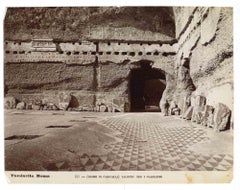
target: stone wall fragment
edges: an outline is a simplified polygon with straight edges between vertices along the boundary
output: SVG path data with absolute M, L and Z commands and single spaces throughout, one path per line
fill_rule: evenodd
M 64 110 L 66 111 L 69 106 L 69 105 L 71 101 L 72 96 L 68 93 L 62 92 L 59 94 L 59 106 L 58 104 L 59 109 Z
M 213 106 L 207 105 L 206 105 L 204 110 L 203 112 L 201 124 L 204 126 L 209 126 L 209 127 L 213 125 L 213 121 L 212 121 L 214 109 Z
M 230 125 L 230 121 L 231 111 L 227 106 L 221 103 L 218 103 L 215 110 L 214 119 L 214 130 L 220 132 L 218 131 L 223 131 L 229 129 Z
M 191 121 L 194 122 L 198 123 L 199 125 L 202 122 L 204 113 L 203 114 L 206 102 L 206 97 L 198 95 L 199 96 L 196 96 L 194 104 L 193 112 Z
M 191 120 L 193 112 L 193 106 L 190 106 L 187 110 L 183 115 L 182 118 L 187 120 Z
M 4 108 L 7 109 L 15 109 L 16 108 L 16 104 L 17 102 L 15 98 L 13 97 L 5 97 L 4 100 Z
M 16 107 L 16 109 L 21 110 L 25 109 L 26 107 L 26 103 L 24 102 L 19 102 Z

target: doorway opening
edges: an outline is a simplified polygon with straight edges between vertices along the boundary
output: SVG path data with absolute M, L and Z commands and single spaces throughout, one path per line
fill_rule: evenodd
M 142 62 L 138 62 L 140 67 L 132 69 L 130 75 L 130 84 L 129 86 L 130 90 L 129 99 L 130 97 L 131 106 L 130 110 L 131 112 L 135 112 L 160 111 L 159 104 L 160 101 L 162 97 L 163 92 L 166 87 L 166 80 L 164 72 L 161 70 L 156 68 L 152 68 L 151 63 L 153 62 L 147 61 L 140 61 Z

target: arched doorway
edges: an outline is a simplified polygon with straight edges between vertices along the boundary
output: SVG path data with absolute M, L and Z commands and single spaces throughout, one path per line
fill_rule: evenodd
M 131 104 L 130 112 L 135 112 L 157 111 L 160 111 L 159 104 L 160 101 L 164 90 L 166 86 L 166 80 L 164 72 L 160 69 L 152 68 L 151 63 L 153 62 L 145 60 L 141 60 L 143 61 L 137 62 L 137 67 L 132 69 L 130 74 L 129 97 Z

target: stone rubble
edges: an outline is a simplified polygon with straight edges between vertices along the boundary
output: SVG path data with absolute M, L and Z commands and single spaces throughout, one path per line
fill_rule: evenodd
M 24 102 L 19 102 L 16 107 L 17 110 L 24 110 L 26 107 L 26 103 Z
M 230 122 L 231 110 L 225 105 L 221 103 L 218 103 L 215 110 L 214 121 L 214 130 L 219 131 L 223 131 L 229 129 Z
M 227 106 L 222 103 L 218 103 L 215 107 L 211 105 L 206 104 L 207 100 L 205 96 L 199 95 L 194 97 L 186 96 L 183 101 L 184 103 L 183 112 L 179 107 L 176 101 L 171 101 L 170 105 L 167 100 L 163 106 L 162 112 L 166 115 L 164 116 L 171 115 L 176 115 L 185 120 L 190 120 L 205 127 L 212 128 L 217 132 L 228 130 L 230 128 L 231 110 Z M 59 107 L 54 104 L 47 99 L 43 99 L 40 101 L 36 101 L 33 103 L 20 102 L 16 104 L 17 100 L 13 97 L 5 97 L 4 102 L 5 109 L 30 110 L 51 110 L 80 111 L 108 112 L 119 112 L 121 111 L 117 105 L 113 104 L 101 103 L 97 103 L 97 106 L 92 108 L 88 107 L 80 106 L 76 108 L 68 106 L 71 100 L 71 95 L 63 93 L 59 94 Z
M 68 108 L 71 101 L 72 96 L 68 93 L 63 92 L 59 94 L 59 103 L 58 105 L 59 109 L 66 111 Z
M 193 112 L 191 120 L 193 122 L 195 122 L 199 124 L 202 122 L 203 117 L 203 113 L 205 106 L 206 102 L 206 98 L 203 96 L 197 96 L 195 99 L 195 104 L 193 110 Z
M 4 102 L 4 108 L 7 109 L 14 109 L 16 106 L 16 102 L 17 102 L 15 98 L 13 97 L 5 97 Z

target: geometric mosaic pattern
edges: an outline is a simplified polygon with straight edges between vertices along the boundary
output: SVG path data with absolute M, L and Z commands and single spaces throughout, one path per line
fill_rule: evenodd
M 206 135 L 206 131 L 198 127 L 194 127 L 184 121 L 184 123 L 181 119 L 176 127 L 176 120 L 173 122 L 171 118 L 163 124 L 161 118 L 156 119 L 156 115 L 150 115 L 146 118 L 141 116 L 132 118 L 130 114 L 126 114 L 116 117 L 111 117 L 100 121 L 100 124 L 120 132 L 120 136 L 124 141 L 111 144 L 106 144 L 105 147 L 109 152 L 105 155 L 90 155 L 84 154 L 79 157 L 79 164 L 71 169 L 73 170 L 82 171 L 121 171 L 128 170 L 151 171 L 155 170 L 168 171 L 226 171 L 232 169 L 233 161 L 232 155 L 226 154 L 199 154 L 188 150 L 188 147 L 195 144 L 208 139 Z M 154 116 L 154 120 L 150 118 Z

